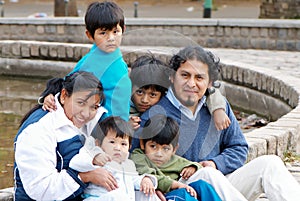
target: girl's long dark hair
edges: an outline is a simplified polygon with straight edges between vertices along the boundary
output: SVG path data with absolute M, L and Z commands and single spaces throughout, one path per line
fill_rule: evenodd
M 46 89 L 41 93 L 40 97 L 44 97 L 43 98 L 50 94 L 55 94 L 61 91 L 62 87 L 62 82 L 65 80 L 62 78 L 53 78 L 49 80 L 48 81 L 46 85 Z M 36 104 L 32 109 L 27 112 L 21 120 L 19 126 L 21 126 L 30 115 L 35 111 L 43 107 L 39 104 Z

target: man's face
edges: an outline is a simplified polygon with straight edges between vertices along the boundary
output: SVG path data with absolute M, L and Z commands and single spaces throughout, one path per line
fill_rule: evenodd
M 116 27 L 111 30 L 109 30 L 102 28 L 97 29 L 94 34 L 94 37 L 92 37 L 89 33 L 89 32 L 86 33 L 91 42 L 95 43 L 99 49 L 100 49 L 103 51 L 108 53 L 113 52 L 120 46 L 122 39 L 122 34 L 123 34 L 121 26 L 118 24 Z
M 171 81 L 173 85 L 173 90 L 176 97 L 182 104 L 188 108 L 194 113 L 199 101 L 203 96 L 208 88 L 212 85 L 209 81 L 208 66 L 200 61 L 194 60 L 188 60 L 182 64 L 171 78 Z

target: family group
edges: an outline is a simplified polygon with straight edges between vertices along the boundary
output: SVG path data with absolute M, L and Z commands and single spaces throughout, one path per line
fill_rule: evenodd
M 36 105 L 23 118 L 14 141 L 15 156 L 14 175 L 14 201 L 38 200 L 135 201 L 177 201 L 181 200 L 194 201 L 238 201 L 255 200 L 264 192 L 270 201 L 295 201 L 300 199 L 300 187 L 278 156 L 272 155 L 261 156 L 245 164 L 248 152 L 248 145 L 230 106 L 225 97 L 220 93 L 218 79 L 220 71 L 219 58 L 211 52 L 198 45 L 183 47 L 166 62 L 149 53 L 139 57 L 128 67 L 119 48 L 126 28 L 123 11 L 114 1 L 92 2 L 85 13 L 86 35 L 93 45 L 88 53 L 78 61 L 72 72 L 62 78 L 53 78 L 49 80 Z

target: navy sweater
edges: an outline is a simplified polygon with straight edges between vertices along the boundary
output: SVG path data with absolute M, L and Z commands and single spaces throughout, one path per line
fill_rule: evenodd
M 218 132 L 214 124 L 213 118 L 209 112 L 207 106 L 203 105 L 198 114 L 195 120 L 191 120 L 188 118 L 169 101 L 165 95 L 156 105 L 152 107 L 141 116 L 141 128 L 147 119 L 152 116 L 158 114 L 164 114 L 176 120 L 180 126 L 179 149 L 177 150 L 177 154 L 189 160 L 199 162 L 205 160 L 213 160 L 218 168 L 224 175 L 232 172 L 243 165 L 247 157 L 248 150 L 248 146 L 243 134 L 235 117 L 227 101 L 226 112 L 232 122 L 227 129 Z M 134 139 L 133 148 L 138 146 L 138 141 Z M 140 129 L 136 133 L 137 137 L 139 135 Z

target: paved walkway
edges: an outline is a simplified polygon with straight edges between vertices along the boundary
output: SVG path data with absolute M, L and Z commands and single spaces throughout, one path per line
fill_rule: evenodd
M 139 2 L 138 9 L 138 17 L 142 18 L 145 17 L 166 18 L 164 17 L 173 18 L 202 18 L 203 14 L 203 1 L 192 1 L 188 2 L 183 0 L 179 4 L 177 0 L 176 3 L 170 3 L 168 4 L 157 1 L 135 0 Z M 211 15 L 212 18 L 258 18 L 259 14 L 259 0 L 243 1 L 225 1 L 219 1 L 217 5 L 214 1 L 214 8 Z M 4 7 L 4 17 L 26 17 L 34 15 L 36 13 L 44 13 L 48 16 L 53 16 L 54 10 L 54 0 L 17 0 L 19 1 L 14 3 L 10 0 L 6 0 Z M 134 17 L 134 6 L 133 1 L 128 1 L 125 0 L 117 2 L 122 7 L 124 11 L 125 17 Z M 89 0 L 80 0 L 82 1 L 77 1 L 77 5 L 79 16 L 83 16 L 88 4 Z

